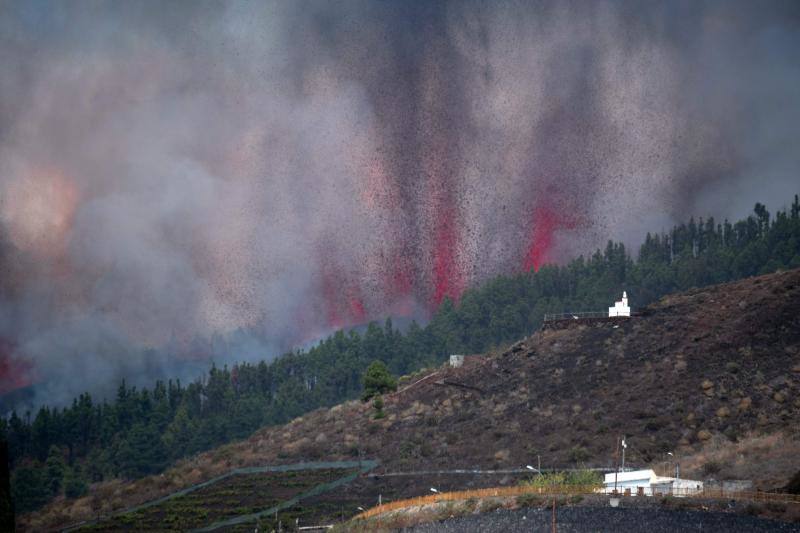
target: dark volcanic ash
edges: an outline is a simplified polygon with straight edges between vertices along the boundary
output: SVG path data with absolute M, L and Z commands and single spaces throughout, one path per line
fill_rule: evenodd
M 61 401 L 84 389 L 107 390 L 124 376 L 145 382 L 178 371 L 184 358 L 261 358 L 342 327 L 390 315 L 425 317 L 440 302 L 491 276 L 564 260 L 613 238 L 635 243 L 645 229 L 659 229 L 687 215 L 742 216 L 756 199 L 779 208 L 796 189 L 798 169 L 800 15 L 796 3 L 680 2 L 391 2 L 159 3 L 0 3 L 0 252 L 0 393 L 32 380 L 45 383 L 46 401 Z

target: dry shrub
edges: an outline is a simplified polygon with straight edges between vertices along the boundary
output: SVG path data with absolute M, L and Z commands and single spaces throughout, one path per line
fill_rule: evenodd
M 533 494 L 522 494 L 524 495 L 517 496 L 515 502 L 519 507 L 538 507 L 542 505 L 543 499 L 541 496 Z
M 503 501 L 497 498 L 489 498 L 481 502 L 479 509 L 481 513 L 487 513 L 504 507 Z
M 233 451 L 230 446 L 222 446 L 213 452 L 212 459 L 215 462 L 229 462 L 233 455 Z
M 170 489 L 172 479 L 166 476 L 166 475 L 162 474 L 155 479 L 155 484 L 159 492 Z
M 285 443 L 281 449 L 282 453 L 284 453 L 289 456 L 297 455 L 299 451 L 310 443 L 310 439 L 303 437 L 303 438 L 289 442 Z
M 125 487 L 125 496 L 131 496 L 129 495 L 142 491 L 151 494 L 158 485 L 157 477 L 151 476 L 150 477 L 146 477 L 139 480 L 135 483 L 130 484 Z
M 723 469 L 723 465 L 716 461 L 712 460 L 702 465 L 701 470 L 704 476 L 713 476 L 719 473 Z
M 262 456 L 263 455 L 253 448 L 250 448 L 239 453 L 239 457 L 240 461 L 240 466 L 249 465 L 254 465 L 261 462 Z
M 298 449 L 303 458 L 316 460 L 325 456 L 328 449 L 326 445 L 315 442 L 309 439 L 303 438 L 303 445 Z
M 186 477 L 185 481 L 187 485 L 192 485 L 200 482 L 203 477 L 203 473 L 201 469 L 196 468 L 189 471 Z
M 381 526 L 391 530 L 399 530 L 413 526 L 421 523 L 430 522 L 437 520 L 438 514 L 438 507 L 435 503 L 430 505 L 416 506 L 396 511 L 381 518 Z
M 89 498 L 81 498 L 74 503 L 69 509 L 70 521 L 76 522 L 80 520 L 84 517 L 92 515 L 92 507 L 90 503 Z
M 200 479 L 203 480 L 208 479 L 215 476 L 219 473 L 229 470 L 229 468 L 227 465 L 211 463 L 204 462 L 200 462 L 197 467 L 201 474 Z
M 504 505 L 504 500 L 499 498 L 490 500 L 487 508 L 487 501 L 480 501 L 473 498 L 465 501 L 457 501 L 441 502 L 419 506 L 415 506 L 388 513 L 380 518 L 381 529 L 376 528 L 373 518 L 372 527 L 364 527 L 364 531 L 381 531 L 385 528 L 391 530 L 400 530 L 424 523 L 439 521 L 470 514 L 477 512 L 485 512 L 504 507 L 511 507 L 508 502 Z
M 767 435 L 747 434 L 735 443 L 717 435 L 704 445 L 702 449 L 690 455 L 681 457 L 681 464 L 683 471 L 690 475 L 701 477 L 705 474 L 710 474 L 723 479 L 750 479 L 759 488 L 779 488 L 785 486 L 797 465 L 797 458 L 800 453 L 800 441 L 791 438 L 780 432 Z M 703 472 L 706 465 L 710 465 L 713 471 L 718 464 L 717 472 Z
M 59 512 L 55 512 L 51 514 L 51 518 L 55 523 L 62 524 L 69 524 L 75 521 L 63 508 L 57 511 Z
M 101 509 L 103 504 L 102 500 L 95 495 L 90 496 L 92 497 L 86 497 L 89 501 L 90 510 L 95 513 Z

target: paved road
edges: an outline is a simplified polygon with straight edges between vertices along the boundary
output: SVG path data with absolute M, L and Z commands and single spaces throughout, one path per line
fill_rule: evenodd
M 557 510 L 557 529 L 559 533 L 631 532 L 656 533 L 701 531 L 706 532 L 800 532 L 800 524 L 792 524 L 731 513 L 638 508 L 582 507 L 562 507 Z M 551 532 L 552 516 L 550 509 L 526 508 L 512 511 L 500 510 L 480 515 L 465 516 L 436 523 L 423 524 L 406 530 L 410 533 L 474 533 L 497 532 Z

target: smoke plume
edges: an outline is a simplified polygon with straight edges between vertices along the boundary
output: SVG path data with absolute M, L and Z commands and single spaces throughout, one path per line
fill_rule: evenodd
M 123 378 L 144 383 L 158 377 L 196 373 L 211 356 L 219 361 L 264 358 L 337 329 L 390 315 L 424 319 L 446 297 L 457 299 L 464 289 L 497 274 L 517 272 L 584 253 L 612 238 L 635 244 L 645 230 L 659 230 L 688 215 L 742 216 L 756 200 L 780 208 L 797 189 L 800 166 L 800 9 L 796 2 L 383 2 L 343 2 L 0 2 L 0 393 L 34 381 L 40 384 L 38 401 L 60 402 L 83 390 L 109 391 Z

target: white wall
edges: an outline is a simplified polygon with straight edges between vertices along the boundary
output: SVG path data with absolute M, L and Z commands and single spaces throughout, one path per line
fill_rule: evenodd
M 627 489 L 631 489 L 631 493 L 635 494 L 639 486 L 649 490 L 650 484 L 650 477 L 646 478 L 622 481 L 618 481 L 616 485 L 618 492 L 623 492 Z M 613 479 L 610 483 L 608 482 L 605 483 L 605 492 L 611 493 L 614 489 L 614 484 Z
M 613 307 L 609 307 L 609 317 L 625 316 L 629 318 L 631 310 L 628 304 L 628 300 L 626 292 L 623 292 L 623 296 L 621 301 L 617 301 Z
M 456 368 L 460 367 L 463 365 L 464 359 L 464 355 L 451 355 L 450 358 L 450 366 Z

